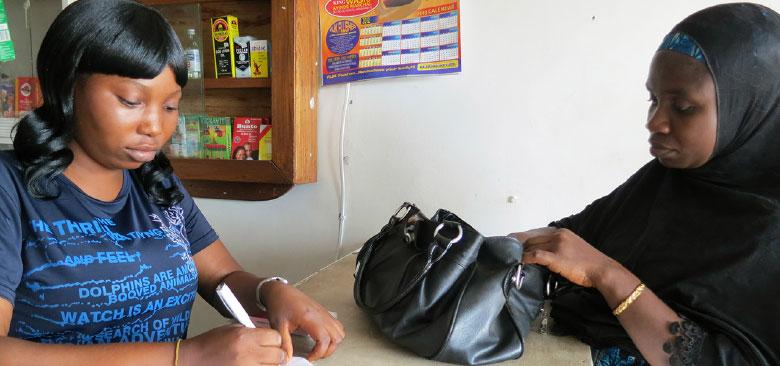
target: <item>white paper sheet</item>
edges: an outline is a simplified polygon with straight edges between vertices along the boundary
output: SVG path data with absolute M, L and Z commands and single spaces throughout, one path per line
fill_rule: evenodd
M 295 357 L 291 358 L 290 362 L 286 363 L 285 366 L 312 366 L 314 365 L 307 360 L 307 359 L 299 357 Z

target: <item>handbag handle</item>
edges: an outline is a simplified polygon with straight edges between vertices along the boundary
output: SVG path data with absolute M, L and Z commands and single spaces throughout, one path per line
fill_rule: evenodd
M 406 287 L 402 290 L 391 300 L 384 304 L 378 309 L 373 310 L 377 312 L 381 312 L 388 308 L 405 296 L 414 288 L 437 262 L 442 259 L 452 246 L 462 240 L 464 234 L 462 225 L 455 221 L 447 220 L 443 220 L 436 227 L 433 232 L 433 242 L 428 246 L 426 263 L 423 268 L 413 279 L 408 282 Z M 362 276 L 364 268 L 363 264 L 372 256 L 375 242 L 383 236 L 396 225 L 402 222 L 408 222 L 419 213 L 419 209 L 415 205 L 408 202 L 404 202 L 390 219 L 387 225 L 369 242 L 365 257 L 363 258 L 358 257 L 354 275 L 357 283 L 362 280 Z M 362 295 L 355 287 L 355 296 L 362 304 Z M 452 237 L 445 235 L 450 228 L 456 229 Z M 405 233 L 408 239 L 411 238 L 409 234 Z M 400 214 L 406 210 L 402 217 Z
M 391 217 L 389 220 L 389 225 L 393 225 L 401 221 L 406 221 L 410 217 L 419 213 L 419 209 L 413 204 L 408 202 L 404 202 Z M 402 211 L 404 213 L 401 215 Z
M 418 208 L 413 204 L 409 202 L 404 202 L 389 219 L 387 224 L 383 227 L 377 235 L 372 238 L 369 242 L 364 244 L 369 246 L 366 257 L 370 257 L 373 250 L 373 246 L 376 240 L 382 237 L 396 225 L 400 222 L 409 220 L 420 212 Z M 363 258 L 357 257 L 356 266 L 353 277 L 358 278 L 362 266 L 361 259 Z M 407 241 L 411 241 L 412 239 L 411 235 L 407 232 L 405 234 Z

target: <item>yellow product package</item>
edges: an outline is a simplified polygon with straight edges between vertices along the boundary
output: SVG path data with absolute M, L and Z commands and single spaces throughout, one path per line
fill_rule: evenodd
M 235 77 L 235 66 L 234 39 L 239 36 L 238 25 L 238 19 L 234 16 L 227 15 L 218 17 L 211 18 L 211 27 L 213 44 L 215 71 L 215 78 L 228 77 Z
M 272 125 L 263 124 L 265 125 L 260 125 L 259 142 L 258 152 L 259 160 L 272 160 Z
M 250 40 L 250 47 L 251 71 L 251 78 L 265 78 L 269 77 L 269 63 L 268 40 Z

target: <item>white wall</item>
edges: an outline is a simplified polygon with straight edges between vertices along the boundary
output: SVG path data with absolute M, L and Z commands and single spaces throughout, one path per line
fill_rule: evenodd
M 457 75 L 370 81 L 353 84 L 346 131 L 347 179 L 348 188 L 345 248 L 353 251 L 381 227 L 401 202 L 410 200 L 430 214 L 440 206 L 454 211 L 486 235 L 498 235 L 545 225 L 551 220 L 575 213 L 593 200 L 611 191 L 650 158 L 644 125 L 648 98 L 644 85 L 650 60 L 665 33 L 691 12 L 722 1 L 651 1 L 600 0 L 578 1 L 462 0 L 463 73 Z M 253 203 L 199 199 L 198 204 L 234 254 L 247 269 L 262 275 L 279 274 L 297 280 L 335 259 L 337 250 L 339 197 L 338 142 L 346 86 L 322 87 L 319 102 L 319 182 L 297 187 L 281 198 L 270 202 Z M 196 334 L 221 321 L 214 312 L 197 303 L 191 334 Z M 763 0 L 763 4 L 780 10 L 780 0 Z M 517 196 L 516 202 L 508 203 L 508 196 Z

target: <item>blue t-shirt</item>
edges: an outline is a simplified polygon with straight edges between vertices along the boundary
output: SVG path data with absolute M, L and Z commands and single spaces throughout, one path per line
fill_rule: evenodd
M 63 175 L 55 177 L 61 193 L 55 200 L 42 200 L 31 197 L 26 190 L 19 164 L 12 151 L 2 151 L 0 157 L 0 296 L 14 304 L 9 336 L 45 343 L 86 344 L 128 342 L 164 342 L 186 337 L 192 304 L 197 293 L 198 275 L 192 256 L 219 238 L 176 177 L 174 181 L 184 194 L 184 200 L 170 207 L 160 207 L 149 200 L 142 185 L 131 172 L 125 170 L 124 183 L 118 196 L 113 202 L 103 202 L 90 197 Z

